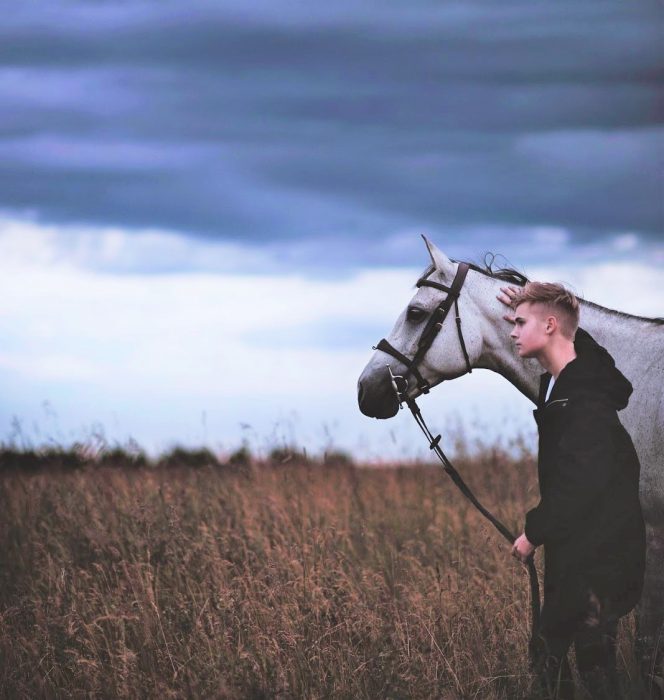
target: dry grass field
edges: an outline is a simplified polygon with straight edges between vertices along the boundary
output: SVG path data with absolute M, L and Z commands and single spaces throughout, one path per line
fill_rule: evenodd
M 4 698 L 524 698 L 529 686 L 527 651 L 529 616 L 526 570 L 509 555 L 509 547 L 463 499 L 440 468 L 423 465 L 361 469 L 339 460 L 326 465 L 301 461 L 223 464 L 201 458 L 196 466 L 179 465 L 177 456 L 160 465 L 124 464 L 120 458 L 77 464 L 71 470 L 52 465 L 33 470 L 6 462 L 0 477 L 0 689 Z M 499 451 L 487 449 L 456 464 L 483 501 L 514 530 L 537 498 L 534 457 L 511 458 Z M 629 652 L 634 623 L 629 618 L 622 623 L 621 668 L 625 677 L 635 666 Z

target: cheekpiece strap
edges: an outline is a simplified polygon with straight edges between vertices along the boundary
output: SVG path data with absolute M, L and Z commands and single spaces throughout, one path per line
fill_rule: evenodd
M 433 343 L 434 339 L 441 329 L 444 321 L 452 305 L 455 304 L 457 329 L 468 372 L 472 371 L 461 330 L 461 322 L 458 309 L 458 298 L 469 268 L 467 263 L 459 263 L 457 271 L 451 287 L 442 284 L 425 278 L 420 278 L 416 284 L 417 288 L 424 286 L 432 287 L 447 293 L 447 297 L 442 301 L 432 314 L 422 333 L 418 347 L 414 357 L 410 359 L 395 348 L 385 339 L 381 339 L 375 348 L 392 356 L 406 366 L 405 378 L 410 374 L 414 375 L 418 383 L 418 388 L 424 393 L 428 393 L 431 387 L 428 381 L 424 379 L 419 370 L 418 365 Z

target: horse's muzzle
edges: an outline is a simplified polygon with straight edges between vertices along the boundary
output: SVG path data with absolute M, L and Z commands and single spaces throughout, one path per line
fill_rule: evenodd
M 397 414 L 399 407 L 397 396 L 391 384 L 388 371 L 384 367 L 384 376 L 377 376 L 375 371 L 364 371 L 358 382 L 358 403 L 360 410 L 364 415 L 375 418 L 384 419 L 390 418 Z

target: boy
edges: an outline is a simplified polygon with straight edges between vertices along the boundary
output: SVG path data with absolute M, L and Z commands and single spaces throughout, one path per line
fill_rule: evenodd
M 514 309 L 514 316 L 503 316 L 514 324 L 511 337 L 521 358 L 535 358 L 546 371 L 540 377 L 539 399 L 534 414 L 539 431 L 538 473 L 541 501 L 527 514 L 523 534 L 514 542 L 512 554 L 524 563 L 541 544 L 545 555 L 544 598 L 541 619 L 541 649 L 537 668 L 544 697 L 574 698 L 574 691 L 566 654 L 573 641 L 580 674 L 593 698 L 618 698 L 615 639 L 618 619 L 633 609 L 639 599 L 643 582 L 645 555 L 645 532 L 638 495 L 640 465 L 631 440 L 616 414 L 627 405 L 632 388 L 607 351 L 579 327 L 579 301 L 560 284 L 529 282 L 523 288 L 505 287 L 497 298 Z

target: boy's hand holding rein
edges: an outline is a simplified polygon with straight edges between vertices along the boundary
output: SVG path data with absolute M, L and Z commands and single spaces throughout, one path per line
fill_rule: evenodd
M 515 540 L 512 550 L 512 555 L 523 563 L 525 564 L 535 551 L 536 547 L 529 541 L 524 533 Z

